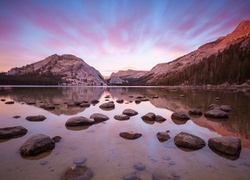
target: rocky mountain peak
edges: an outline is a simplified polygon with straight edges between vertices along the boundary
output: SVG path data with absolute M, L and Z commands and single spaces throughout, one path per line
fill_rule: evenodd
M 62 76 L 64 82 L 69 85 L 106 85 L 106 83 L 103 78 L 99 71 L 85 63 L 82 59 L 70 54 L 65 54 L 60 56 L 60 55 L 55 54 L 50 56 L 49 56 L 42 60 L 35 63 L 24 66 L 20 68 L 14 68 L 10 70 L 7 74 L 10 75 L 22 75 L 26 74 L 31 73 L 39 74 L 41 76 L 45 74 L 46 75 L 51 74 L 57 76 Z

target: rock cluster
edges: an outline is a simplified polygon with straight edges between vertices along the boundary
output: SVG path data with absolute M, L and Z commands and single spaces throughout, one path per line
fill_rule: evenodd
M 209 106 L 209 111 L 205 112 L 204 115 L 205 117 L 210 118 L 222 119 L 226 119 L 230 116 L 228 116 L 228 112 L 231 112 L 233 110 L 231 106 L 229 105 L 224 105 L 212 104 L 210 105 Z
M 174 112 L 171 116 L 172 119 L 179 120 L 184 120 L 185 121 L 190 119 L 190 117 L 184 112 Z
M 155 121 L 162 122 L 166 120 L 167 119 L 159 115 L 155 115 L 154 113 L 150 112 L 146 114 L 141 117 L 142 120 L 147 121 L 153 121 L 154 122 Z

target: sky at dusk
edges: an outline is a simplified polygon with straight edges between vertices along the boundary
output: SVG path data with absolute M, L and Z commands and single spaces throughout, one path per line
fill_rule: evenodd
M 64 0 L 0 0 L 0 71 L 7 71 L 14 67 L 19 67 L 39 61 L 53 54 L 72 54 L 83 59 L 85 62 L 99 70 L 105 76 L 110 74 L 119 70 L 134 69 L 139 70 L 149 70 L 158 63 L 168 62 L 188 53 L 196 49 L 203 44 L 216 39 L 221 36 L 231 33 L 236 26 L 243 20 L 250 19 L 250 0 L 136 0 Z

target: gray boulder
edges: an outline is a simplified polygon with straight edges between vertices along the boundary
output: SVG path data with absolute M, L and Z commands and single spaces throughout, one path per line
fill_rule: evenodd
M 94 124 L 95 121 L 94 121 L 82 116 L 74 116 L 76 117 L 72 117 L 67 120 L 65 125 L 68 126 L 79 126 L 90 125 Z
M 168 140 L 169 138 L 170 140 L 170 137 L 168 133 L 166 132 L 159 132 L 156 134 L 159 141 L 163 142 Z
M 210 110 L 204 113 L 204 116 L 208 118 L 222 119 L 226 119 L 228 118 L 228 114 L 225 112 L 219 109 L 215 108 L 215 109 Z
M 146 121 L 155 121 L 156 119 L 156 115 L 154 113 L 150 112 L 148 113 L 147 114 L 142 116 L 141 118 Z
M 64 180 L 89 180 L 93 177 L 93 173 L 87 166 L 81 165 L 72 165 L 74 166 L 67 167 L 63 172 L 61 176 L 61 179 Z
M 115 114 L 114 119 L 119 120 L 126 120 L 130 119 L 130 116 L 123 114 L 119 114 L 121 115 L 116 115 Z
M 186 113 L 182 112 L 174 112 L 171 116 L 172 119 L 179 120 L 189 120 L 190 118 Z
M 0 139 L 6 139 L 10 138 L 19 137 L 25 135 L 27 133 L 27 129 L 21 126 L 13 126 L 15 127 L 10 127 L 0 128 Z
M 42 115 L 38 115 L 36 116 L 28 116 L 27 115 L 26 120 L 31 121 L 43 121 L 47 118 L 46 117 Z
M 156 115 L 155 121 L 157 121 L 161 122 L 166 121 L 166 118 L 163 117 L 159 115 Z
M 122 114 L 124 114 L 130 116 L 134 116 L 138 114 L 138 112 L 132 109 L 125 109 Z
M 123 99 L 117 99 L 116 102 L 121 104 L 125 101 Z
M 174 141 L 176 145 L 176 146 L 186 148 L 197 150 L 203 148 L 206 144 L 204 140 L 199 137 L 196 136 L 185 132 L 183 132 L 179 133 L 179 134 L 175 136 Z
M 241 140 L 239 138 L 232 136 L 225 136 L 221 137 L 211 138 L 208 140 L 208 146 L 212 149 L 227 155 L 231 155 L 236 156 L 234 155 L 239 155 L 241 151 Z
M 109 117 L 103 114 L 99 113 L 95 113 L 91 115 L 90 118 L 90 119 L 94 119 L 94 121 L 95 123 L 102 122 L 110 119 L 109 118 Z
M 140 162 L 137 163 L 133 165 L 135 166 L 133 166 L 135 170 L 136 169 L 138 171 L 142 171 L 146 169 L 146 166 Z
M 115 108 L 115 104 L 112 102 L 106 102 L 108 103 L 104 103 L 99 106 L 101 109 L 111 109 Z
M 44 152 L 50 150 L 54 149 L 55 145 L 54 141 L 48 136 L 43 134 L 38 134 L 31 136 L 21 147 L 19 150 L 20 154 L 24 156 L 35 156 Z
M 124 138 L 127 139 L 133 140 L 141 137 L 143 135 L 139 133 L 136 133 L 131 131 L 129 132 L 121 132 L 119 135 Z

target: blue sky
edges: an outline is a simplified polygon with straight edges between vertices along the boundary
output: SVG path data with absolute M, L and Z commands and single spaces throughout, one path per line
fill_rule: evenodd
M 85 62 L 99 70 L 104 75 L 108 75 L 119 70 L 133 69 L 142 70 L 149 70 L 158 63 L 167 62 L 171 61 L 196 49 L 203 44 L 214 40 L 231 32 L 243 20 L 250 19 L 250 0 L 244 0 L 175 0 L 84 0 L 80 1 L 76 0 L 69 1 L 57 0 L 21 0 L 10 0 L 6 1 L 0 0 L 0 71 L 7 71 L 14 67 L 18 67 L 38 61 L 53 54 L 72 54 L 82 58 Z

